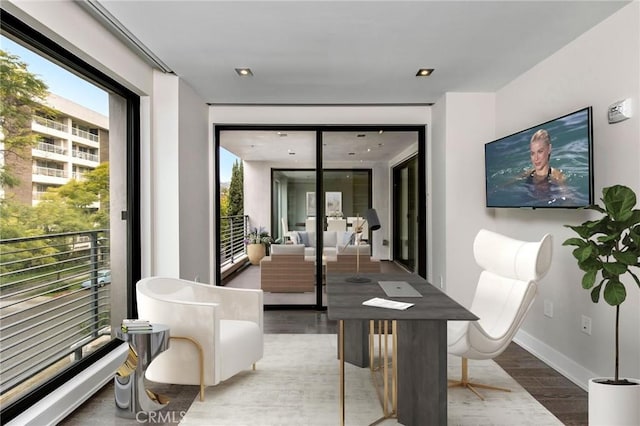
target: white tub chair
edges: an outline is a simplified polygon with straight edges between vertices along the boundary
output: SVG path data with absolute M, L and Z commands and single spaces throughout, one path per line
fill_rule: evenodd
M 204 386 L 213 386 L 255 365 L 263 357 L 263 290 L 228 288 L 173 278 L 149 277 L 139 281 L 136 285 L 138 317 L 152 322 L 165 324 L 170 327 L 170 348 L 155 359 L 146 371 L 146 377 L 153 382 L 189 385 L 200 385 L 200 399 L 204 396 Z

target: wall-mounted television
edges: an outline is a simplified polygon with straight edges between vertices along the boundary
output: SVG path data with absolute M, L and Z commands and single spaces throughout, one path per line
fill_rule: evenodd
M 588 107 L 485 144 L 486 206 L 503 208 L 578 208 L 593 204 L 593 163 L 592 108 Z

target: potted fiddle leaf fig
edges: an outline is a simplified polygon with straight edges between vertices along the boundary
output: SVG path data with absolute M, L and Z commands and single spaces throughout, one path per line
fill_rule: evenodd
M 600 219 L 587 221 L 579 225 L 564 225 L 577 233 L 579 237 L 569 238 L 562 245 L 576 246 L 572 254 L 577 260 L 578 266 L 584 273 L 582 280 L 582 287 L 590 291 L 591 299 L 596 304 L 602 299 L 616 309 L 615 332 L 615 374 L 613 378 L 594 378 L 589 381 L 589 425 L 640 425 L 640 380 L 619 377 L 619 323 L 621 306 L 627 297 L 627 291 L 637 286 L 640 290 L 640 281 L 637 270 L 640 266 L 640 210 L 634 208 L 636 204 L 636 194 L 628 187 L 620 185 L 603 188 L 602 206 L 594 205 L 587 208 L 604 214 Z M 623 277 L 631 277 L 624 284 Z

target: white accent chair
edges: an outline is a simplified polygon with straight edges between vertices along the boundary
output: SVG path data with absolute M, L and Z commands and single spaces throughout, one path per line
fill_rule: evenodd
M 283 239 L 288 240 L 290 240 L 291 236 L 291 234 L 288 228 L 288 226 L 287 221 L 285 217 L 283 217 L 281 218 Z
M 475 388 L 482 388 L 509 391 L 511 390 L 468 381 L 468 359 L 480 360 L 491 359 L 501 354 L 508 346 L 519 329 L 536 296 L 537 282 L 548 272 L 552 257 L 552 236 L 546 233 L 539 242 L 529 242 L 513 239 L 497 233 L 482 229 L 478 233 L 474 242 L 473 249 L 476 262 L 482 269 L 474 297 L 470 309 L 479 319 L 478 321 L 448 321 L 448 353 L 462 357 L 462 378 L 457 381 L 450 381 L 450 387 L 462 386 L 469 389 L 482 399 L 485 399 Z
M 252 366 L 263 357 L 263 290 L 228 288 L 173 278 L 159 277 L 149 277 L 139 281 L 136 286 L 138 317 L 152 322 L 169 325 L 171 339 L 169 349 L 158 356 L 150 365 L 145 374 L 149 380 L 162 383 L 190 385 L 201 385 L 201 400 L 203 400 L 204 386 L 213 386 Z

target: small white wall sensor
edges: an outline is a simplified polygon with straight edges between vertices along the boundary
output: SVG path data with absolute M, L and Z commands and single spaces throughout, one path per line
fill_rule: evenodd
M 616 102 L 608 107 L 608 121 L 610 124 L 622 121 L 627 119 L 632 116 L 631 105 L 631 99 L 627 97 L 627 99 Z

